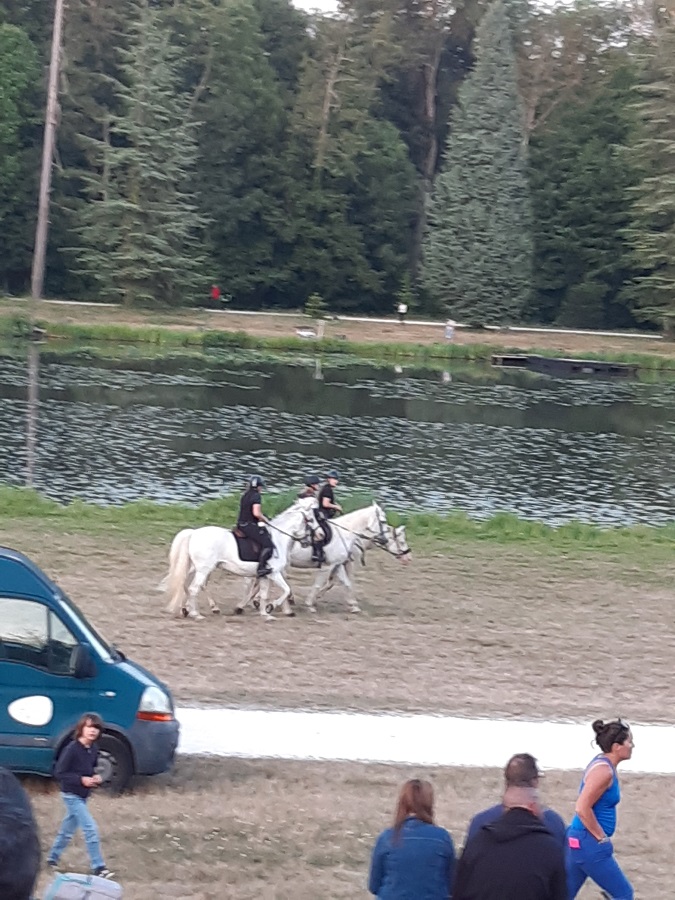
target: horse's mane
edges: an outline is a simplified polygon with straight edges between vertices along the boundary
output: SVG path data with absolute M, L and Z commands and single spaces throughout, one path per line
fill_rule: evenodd
M 343 525 L 350 526 L 357 516 L 361 516 L 368 511 L 372 512 L 375 508 L 379 508 L 376 502 L 374 500 L 369 506 L 360 508 L 351 512 L 342 515 L 338 517 Z

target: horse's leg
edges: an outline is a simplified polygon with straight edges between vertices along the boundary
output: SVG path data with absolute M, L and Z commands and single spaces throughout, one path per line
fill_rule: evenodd
M 188 588 L 187 607 L 186 617 L 201 620 L 204 618 L 198 611 L 197 600 L 199 594 L 206 584 L 211 573 L 210 570 L 198 568 Z
M 350 613 L 361 613 L 361 609 L 357 601 L 352 578 L 353 565 L 348 562 L 341 566 L 336 574 L 338 579 L 346 589 L 347 593 L 347 601 Z
M 287 616 L 292 617 L 295 615 L 288 598 L 292 595 L 291 587 L 286 581 L 281 572 L 273 572 L 268 576 L 268 580 L 274 581 L 275 584 L 280 587 L 282 593 L 276 600 L 271 603 L 266 603 L 265 608 L 267 613 L 271 613 L 274 609 L 281 608 L 283 613 Z M 261 611 L 262 609 L 262 601 L 261 603 Z
M 257 585 L 259 593 L 259 612 L 263 619 L 267 621 L 275 621 L 271 614 L 275 607 L 275 603 L 268 603 L 269 591 L 269 582 L 273 575 L 271 575 L 258 580 Z
M 242 614 L 247 605 L 252 602 L 254 597 L 259 593 L 259 584 L 257 578 L 244 578 L 244 584 L 245 586 L 243 599 L 239 602 L 235 608 L 235 614 Z M 259 600 L 258 602 L 258 608 L 260 605 Z
M 317 598 L 326 592 L 332 570 L 325 569 L 319 572 L 310 590 L 305 602 L 308 609 L 312 612 L 317 612 L 315 603 Z

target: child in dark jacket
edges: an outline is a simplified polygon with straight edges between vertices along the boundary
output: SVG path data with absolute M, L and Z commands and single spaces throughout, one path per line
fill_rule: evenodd
M 455 853 L 452 838 L 446 830 L 433 824 L 433 788 L 429 782 L 413 779 L 404 784 L 400 794 L 393 828 L 388 829 L 380 835 L 373 850 L 368 888 L 380 900 L 450 900 L 455 864 Z
M 97 714 L 85 714 L 76 725 L 74 739 L 61 754 L 56 764 L 55 773 L 66 809 L 66 813 L 47 860 L 48 866 L 55 869 L 62 854 L 72 839 L 78 827 L 82 829 L 93 874 L 108 879 L 114 874 L 106 867 L 101 854 L 99 835 L 96 823 L 87 807 L 86 802 L 91 790 L 101 785 L 101 777 L 95 773 L 98 757 L 98 752 L 95 742 L 101 734 L 102 722 Z

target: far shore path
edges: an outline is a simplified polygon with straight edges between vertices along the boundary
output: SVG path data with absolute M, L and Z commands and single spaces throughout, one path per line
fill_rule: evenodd
M 298 330 L 316 329 L 318 323 L 299 312 L 252 312 L 194 308 L 170 310 L 132 310 L 119 306 L 77 302 L 0 299 L 0 316 L 31 314 L 41 321 L 79 325 L 101 325 L 156 326 L 183 330 L 217 330 L 247 333 L 257 337 L 294 337 Z M 625 333 L 587 332 L 556 330 L 542 331 L 486 330 L 472 331 L 461 327 L 456 329 L 454 343 L 459 346 L 477 344 L 526 351 L 544 350 L 561 352 L 573 356 L 581 356 L 585 353 L 640 353 L 663 357 L 675 357 L 675 342 L 659 339 L 657 335 L 629 336 Z M 324 337 L 363 343 L 403 343 L 417 345 L 444 343 L 444 322 L 419 319 L 413 316 L 402 326 L 394 316 L 390 319 L 352 316 L 339 316 L 324 320 Z

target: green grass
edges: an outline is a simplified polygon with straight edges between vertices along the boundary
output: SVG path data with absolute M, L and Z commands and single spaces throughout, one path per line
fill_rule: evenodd
M 553 527 L 539 522 L 522 519 L 510 513 L 498 513 L 485 520 L 472 519 L 463 512 L 454 512 L 446 515 L 423 512 L 402 513 L 389 510 L 388 519 L 393 524 L 405 524 L 412 549 L 449 550 L 459 543 L 477 543 L 523 546 L 564 552 L 596 551 L 640 557 L 643 553 L 670 554 L 675 537 L 675 524 L 663 526 L 602 527 L 597 525 L 575 522 Z M 29 520 L 48 529 L 97 535 L 114 534 L 123 538 L 142 539 L 148 542 L 162 542 L 182 528 L 216 523 L 228 527 L 235 521 L 238 508 L 238 496 L 232 495 L 207 501 L 197 506 L 178 503 L 161 504 L 142 500 L 118 506 L 101 506 L 77 500 L 67 504 L 60 504 L 29 489 L 0 486 L 0 522 L 5 525 Z M 270 515 L 275 515 L 290 504 L 295 496 L 291 491 L 283 494 L 265 494 L 265 510 Z M 343 497 L 346 512 L 361 507 L 372 501 L 367 494 L 354 494 Z
M 44 329 L 50 338 L 82 342 L 129 344 L 144 344 L 169 350 L 179 348 L 199 348 L 206 350 L 245 349 L 312 355 L 348 354 L 366 361 L 401 361 L 464 360 L 487 361 L 495 354 L 509 354 L 522 355 L 522 349 L 476 343 L 463 345 L 444 343 L 422 344 L 392 342 L 372 343 L 355 342 L 334 338 L 327 338 L 310 342 L 295 336 L 271 337 L 259 337 L 239 331 L 208 330 L 198 325 L 173 328 L 160 326 L 106 324 L 86 325 L 66 323 L 48 323 L 38 319 L 34 324 Z M 675 358 L 657 354 L 600 351 L 585 354 L 585 358 L 636 365 L 641 369 L 661 371 L 675 370 Z M 22 338 L 29 334 L 31 326 L 30 317 L 14 314 L 0 315 L 0 335 L 9 338 Z M 533 349 L 529 354 L 553 357 L 563 357 L 570 354 L 544 349 Z

